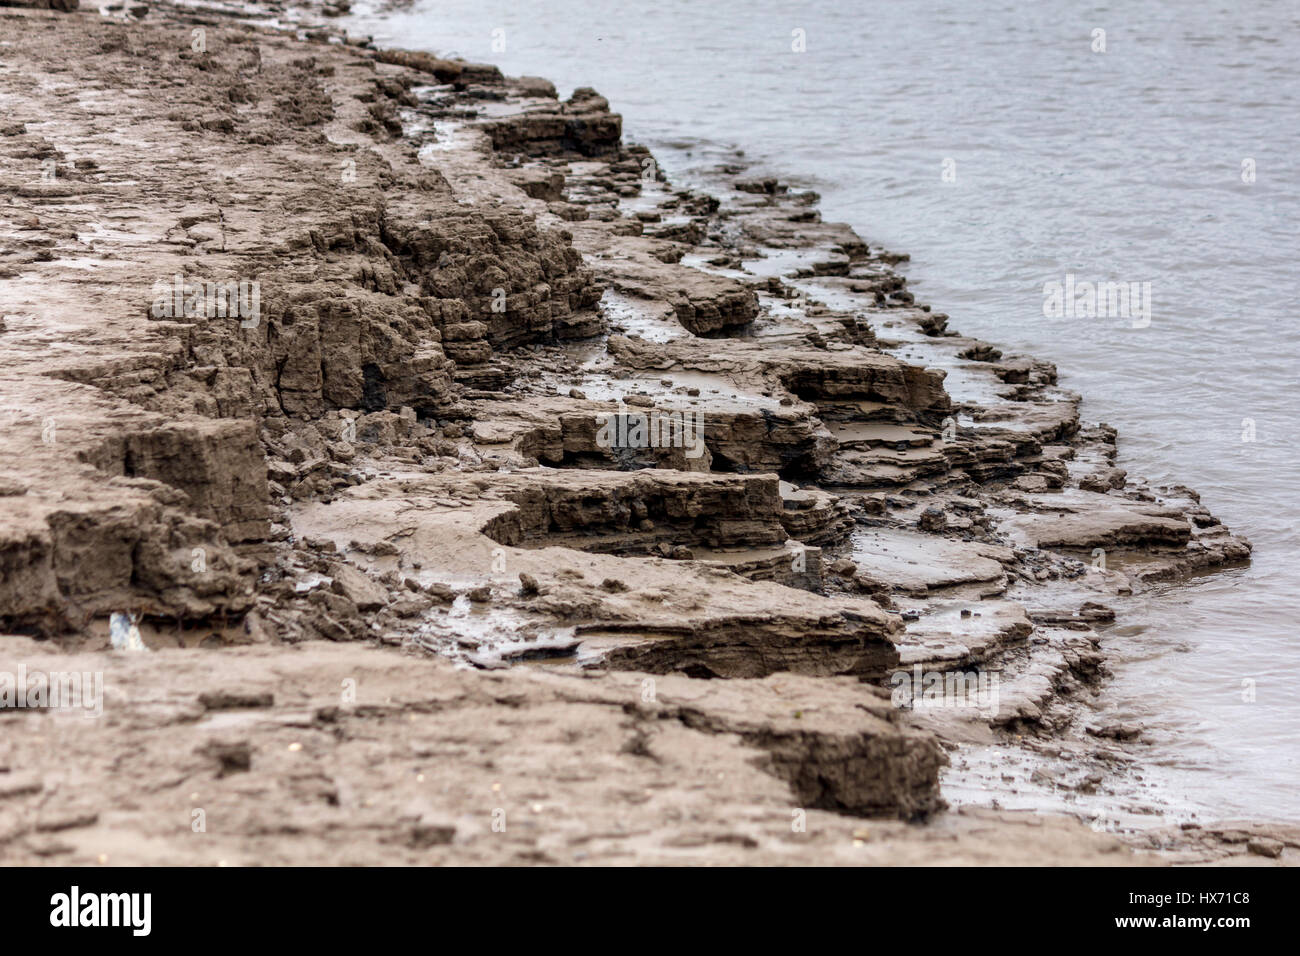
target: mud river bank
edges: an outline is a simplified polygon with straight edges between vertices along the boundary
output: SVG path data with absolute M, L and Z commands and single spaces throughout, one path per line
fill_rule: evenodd
M 1245 564 L 1251 549 L 1182 486 L 1155 486 L 1116 467 L 1115 430 L 1087 419 L 1051 364 L 964 336 L 907 290 L 905 258 L 820 217 L 816 194 L 748 174 L 741 156 L 720 163 L 708 190 L 675 188 L 646 149 L 623 141 L 619 114 L 590 88 L 561 101 L 549 81 L 416 51 L 378 50 L 314 22 L 289 28 L 252 8 L 150 3 L 71 11 L 0 8 L 0 807 L 0 862 L 80 864 L 477 863 L 1288 863 L 1300 858 L 1300 827 L 1196 818 L 1145 794 L 1141 725 L 1105 723 L 1088 706 L 1107 676 L 1107 632 L 1148 588 Z

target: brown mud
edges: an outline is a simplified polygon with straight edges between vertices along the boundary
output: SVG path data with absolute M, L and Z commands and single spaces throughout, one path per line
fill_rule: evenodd
M 1098 724 L 1087 705 L 1106 677 L 1105 629 L 1147 586 L 1248 561 L 1250 550 L 1182 487 L 1153 487 L 1115 467 L 1115 431 L 1087 420 L 1051 365 L 963 337 L 908 292 L 898 257 L 819 217 L 816 196 L 725 166 L 708 192 L 673 188 L 647 150 L 622 142 L 620 117 L 591 89 L 560 102 L 549 82 L 414 52 L 373 50 L 326 27 L 284 31 L 210 7 L 150 3 L 77 11 L 0 9 L 0 354 L 0 672 L 103 674 L 102 717 L 10 706 L 0 709 L 0 860 L 9 863 L 1033 863 L 1294 862 L 1296 828 L 1227 822 L 1096 833 L 1095 812 L 1031 813 L 945 804 L 943 769 L 972 747 L 1003 746 L 1036 756 L 1033 785 L 1130 804 L 1142 761 L 1141 728 Z M 910 674 L 934 675 L 950 692 L 992 681 L 997 701 L 913 700 L 899 685 Z M 111 632 L 135 627 L 148 651 L 115 650 Z M 975 786 L 1014 788 L 1022 782 L 996 769 Z

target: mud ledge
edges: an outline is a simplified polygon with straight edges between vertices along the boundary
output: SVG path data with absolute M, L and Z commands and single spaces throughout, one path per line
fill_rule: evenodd
M 728 164 L 702 189 L 673 188 L 646 149 L 622 143 L 620 117 L 591 89 L 560 102 L 549 82 L 417 52 L 373 50 L 321 25 L 286 32 L 210 9 L 151 3 L 119 14 L 0 9 L 0 93 L 15 106 L 0 128 L 0 346 L 6 360 L 0 378 L 0 672 L 103 672 L 103 716 L 95 721 L 47 710 L 0 709 L 0 860 L 7 862 L 764 862 L 817 863 L 1198 862 L 1242 855 L 1290 862 L 1300 841 L 1294 829 L 1250 824 L 1106 835 L 1068 817 L 945 807 L 939 788 L 948 755 L 972 744 L 1071 747 L 1078 757 L 1060 789 L 1107 788 L 1141 763 L 1140 728 L 1097 727 L 1085 704 L 1105 675 L 1104 630 L 1148 584 L 1247 561 L 1250 551 L 1184 488 L 1154 488 L 1116 468 L 1114 429 L 1085 421 L 1051 365 L 960 336 L 908 292 L 898 257 L 819 217 L 816 196 Z M 912 672 L 998 683 L 997 707 L 926 707 L 898 686 Z M 609 441 L 601 426 L 668 415 L 699 423 L 698 443 Z M 111 633 L 137 632 L 149 652 L 116 651 Z

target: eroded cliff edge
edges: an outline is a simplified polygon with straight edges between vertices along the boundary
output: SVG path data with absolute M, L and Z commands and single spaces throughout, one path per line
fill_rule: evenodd
M 0 85 L 11 108 L 0 125 L 0 285 L 2 300 L 0 555 L 4 665 L 105 672 L 105 715 L 92 722 L 9 710 L 0 764 L 0 857 L 171 861 L 683 861 L 970 862 L 1131 858 L 1121 842 L 1068 821 L 990 812 L 941 813 L 940 773 L 954 747 L 1005 741 L 1064 759 L 1052 787 L 1093 793 L 1140 762 L 1140 729 L 1090 722 L 1085 701 L 1105 672 L 1101 632 L 1120 598 L 1158 581 L 1246 560 L 1250 551 L 1183 488 L 1152 488 L 1116 469 L 1114 430 L 1085 422 L 1052 366 L 949 332 L 946 318 L 913 301 L 895 256 L 820 218 L 814 195 L 723 165 L 707 192 L 673 188 L 646 150 L 622 142 L 620 117 L 591 89 L 560 102 L 546 80 L 503 77 L 494 67 L 355 45 L 322 28 L 300 37 L 205 10 L 154 5 L 126 17 L 0 10 Z M 1126 838 L 1196 859 L 1292 846 L 1289 830 L 1238 826 Z M 997 707 L 915 707 L 898 695 L 897 674 L 997 675 Z M 673 416 L 699 425 L 699 443 L 654 443 L 601 427 Z M 134 621 L 151 653 L 109 652 L 112 614 Z M 217 821 L 198 839 L 189 825 L 196 806 Z

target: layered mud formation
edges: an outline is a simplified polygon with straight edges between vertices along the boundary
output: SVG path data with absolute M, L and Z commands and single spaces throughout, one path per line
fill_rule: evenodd
M 909 293 L 898 257 L 819 217 L 816 195 L 724 165 L 706 190 L 675 188 L 647 150 L 623 142 L 620 116 L 589 88 L 560 101 L 550 82 L 418 52 L 374 50 L 322 27 L 287 32 L 204 8 L 149 5 L 95 12 L 0 11 L 0 190 L 1 349 L 0 670 L 103 673 L 103 715 L 92 721 L 43 709 L 0 708 L 0 860 L 80 862 L 1115 862 L 1146 859 L 1201 860 L 1249 852 L 1267 860 L 1300 843 L 1291 830 L 1254 825 L 1194 826 L 1116 839 L 1068 818 L 968 808 L 945 812 L 940 774 L 965 745 L 1001 743 L 1069 761 L 1052 787 L 1094 793 L 1141 765 L 1141 727 L 1097 725 L 1086 704 L 1106 675 L 1104 628 L 1147 586 L 1248 560 L 1250 550 L 1182 487 L 1153 487 L 1116 467 L 1115 430 L 1085 420 L 1051 365 L 964 337 Z M 138 632 L 146 652 L 113 649 Z

